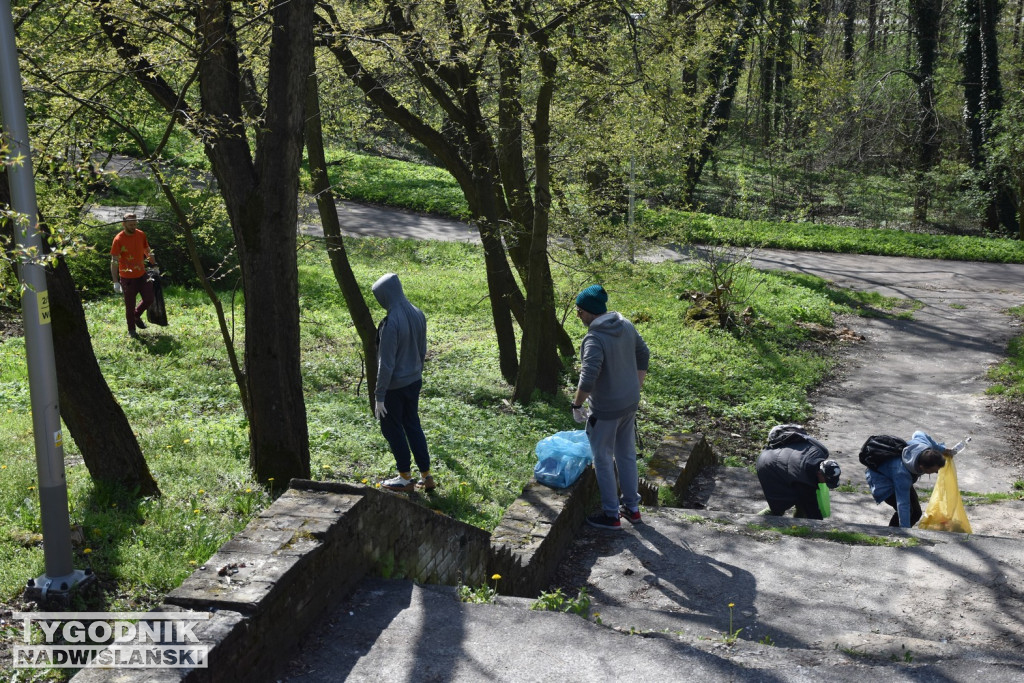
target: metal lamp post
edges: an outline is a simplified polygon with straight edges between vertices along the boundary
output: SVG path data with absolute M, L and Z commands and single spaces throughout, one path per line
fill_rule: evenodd
M 0 0 L 0 115 L 3 121 L 3 132 L 14 161 L 8 171 L 13 208 L 23 218 L 14 225 L 15 238 L 19 253 L 28 255 L 18 268 L 22 286 L 22 303 L 37 469 L 45 564 L 45 574 L 27 581 L 25 598 L 42 602 L 66 600 L 70 589 L 92 577 L 91 571 L 73 569 L 67 489 L 65 476 L 59 408 L 46 275 L 41 261 L 43 238 L 38 228 L 38 215 L 26 118 L 10 0 Z

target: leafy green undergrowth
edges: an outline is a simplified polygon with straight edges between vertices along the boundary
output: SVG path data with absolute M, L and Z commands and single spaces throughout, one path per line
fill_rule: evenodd
M 126 609 L 149 605 L 178 584 L 281 492 L 284 482 L 263 489 L 249 474 L 247 427 L 211 307 L 201 292 L 171 286 L 166 291 L 170 327 L 146 329 L 142 343 L 127 339 L 120 299 L 110 296 L 86 303 L 86 314 L 99 364 L 134 429 L 164 496 L 145 500 L 92 483 L 72 438 L 65 439 L 71 520 L 75 527 L 75 566 L 93 568 L 99 578 L 97 592 L 83 595 L 89 609 Z M 686 325 L 687 292 L 708 287 L 707 275 L 697 266 L 668 263 L 653 265 L 607 264 L 591 275 L 606 284 L 613 308 L 636 320 L 653 353 L 638 420 L 644 446 L 650 453 L 668 430 L 704 431 L 720 456 L 752 461 L 768 427 L 775 423 L 804 421 L 811 413 L 807 393 L 827 372 L 830 363 L 798 321 L 827 325 L 840 306 L 816 283 L 757 273 L 738 285 L 753 314 L 747 326 L 729 332 Z M 417 499 L 427 507 L 485 529 L 492 529 L 532 475 L 535 442 L 556 431 L 576 429 L 566 399 L 575 379 L 571 366 L 563 378 L 563 394 L 524 406 L 508 403 L 511 390 L 499 373 L 481 250 L 470 244 L 367 239 L 347 241 L 352 266 L 377 319 L 381 317 L 369 287 L 383 272 L 399 272 L 409 298 L 427 313 L 429 346 L 420 411 L 440 488 Z M 313 478 L 374 485 L 393 473 L 394 461 L 369 410 L 358 340 L 322 248 L 309 244 L 299 253 L 302 358 Z M 11 337 L 0 346 L 0 601 L 14 600 L 28 579 L 44 572 L 23 340 Z M 578 275 L 558 269 L 555 294 L 560 306 L 568 305 L 579 286 Z M 576 343 L 583 336 L 583 326 L 571 317 L 566 328 Z M 241 345 L 244 323 L 237 317 L 231 323 Z M 240 316 L 243 308 L 238 300 L 226 310 Z
M 809 527 L 797 525 L 785 526 L 774 526 L 755 524 L 748 524 L 747 528 L 754 531 L 766 531 L 794 537 L 818 539 L 849 545 L 862 545 L 892 547 L 914 547 L 920 543 L 916 538 L 910 537 L 902 539 L 879 536 L 865 533 L 836 530 L 817 530 Z
M 991 262 L 1024 263 L 1024 241 L 1010 239 L 926 234 L 889 229 L 844 227 L 824 224 L 735 219 L 668 209 L 643 211 L 641 221 L 653 241 L 676 241 L 682 243 L 722 245 L 845 253 L 855 253 L 923 258 Z
M 401 207 L 420 212 L 442 215 L 461 220 L 468 220 L 471 216 L 463 193 L 451 174 L 442 168 L 403 161 L 336 150 L 328 153 L 328 175 L 335 191 L 340 198 Z
M 1008 343 L 1007 358 L 988 370 L 988 378 L 995 383 L 988 389 L 988 393 L 1000 395 L 1012 400 L 1020 401 L 1024 396 L 1024 335 L 1014 338 Z M 1009 313 L 1019 319 L 1024 319 L 1024 305 L 1010 309 Z

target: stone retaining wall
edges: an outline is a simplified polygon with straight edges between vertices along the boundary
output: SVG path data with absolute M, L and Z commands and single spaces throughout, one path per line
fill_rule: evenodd
M 499 587 L 501 593 L 521 597 L 536 597 L 549 586 L 553 575 L 582 524 L 591 503 L 598 493 L 593 467 L 587 467 L 574 485 L 566 489 L 555 490 L 531 480 L 524 489 L 522 494 L 508 509 L 491 536 L 492 554 L 488 575 L 497 574 L 501 576 Z
M 676 501 L 683 501 L 694 478 L 703 468 L 718 466 L 718 459 L 702 434 L 691 434 L 675 433 L 665 437 L 657 448 L 648 465 L 647 477 L 640 479 L 640 491 L 643 504 L 649 506 L 659 506 L 658 490 L 662 488 L 668 489 L 673 495 Z
M 474 586 L 493 585 L 489 577 L 498 573 L 497 589 L 504 594 L 533 598 L 546 589 L 597 495 L 596 477 L 589 466 L 576 484 L 562 491 L 529 482 L 492 534 L 433 511 L 403 496 L 349 484 L 293 480 L 288 490 L 171 593 L 157 610 L 213 614 L 194 629 L 201 642 L 210 648 L 209 669 L 85 669 L 73 678 L 76 683 L 166 681 L 212 682 L 269 680 L 285 666 L 281 654 L 294 651 L 316 621 L 340 602 L 366 575 L 401 576 L 425 583 Z M 657 505 L 657 486 L 684 489 L 699 468 L 716 460 L 701 435 L 676 436 L 658 449 L 649 467 L 651 472 L 644 484 L 647 505 Z

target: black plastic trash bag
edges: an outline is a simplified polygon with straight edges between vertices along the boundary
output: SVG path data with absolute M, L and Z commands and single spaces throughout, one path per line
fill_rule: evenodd
M 159 272 L 153 268 L 147 271 L 147 276 L 153 284 L 154 296 L 154 303 L 146 310 L 147 322 L 162 326 L 168 326 L 165 304 L 161 279 Z

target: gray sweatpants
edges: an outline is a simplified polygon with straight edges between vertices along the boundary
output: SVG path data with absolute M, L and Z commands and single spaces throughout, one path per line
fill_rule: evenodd
M 591 416 L 587 423 L 586 431 L 593 455 L 596 476 L 600 491 L 602 510 L 608 516 L 617 517 L 619 508 L 619 489 L 622 494 L 622 503 L 632 510 L 638 509 L 640 499 L 638 488 L 638 476 L 635 443 L 635 410 L 618 418 L 601 419 Z M 618 472 L 618 485 L 616 481 L 616 468 Z

